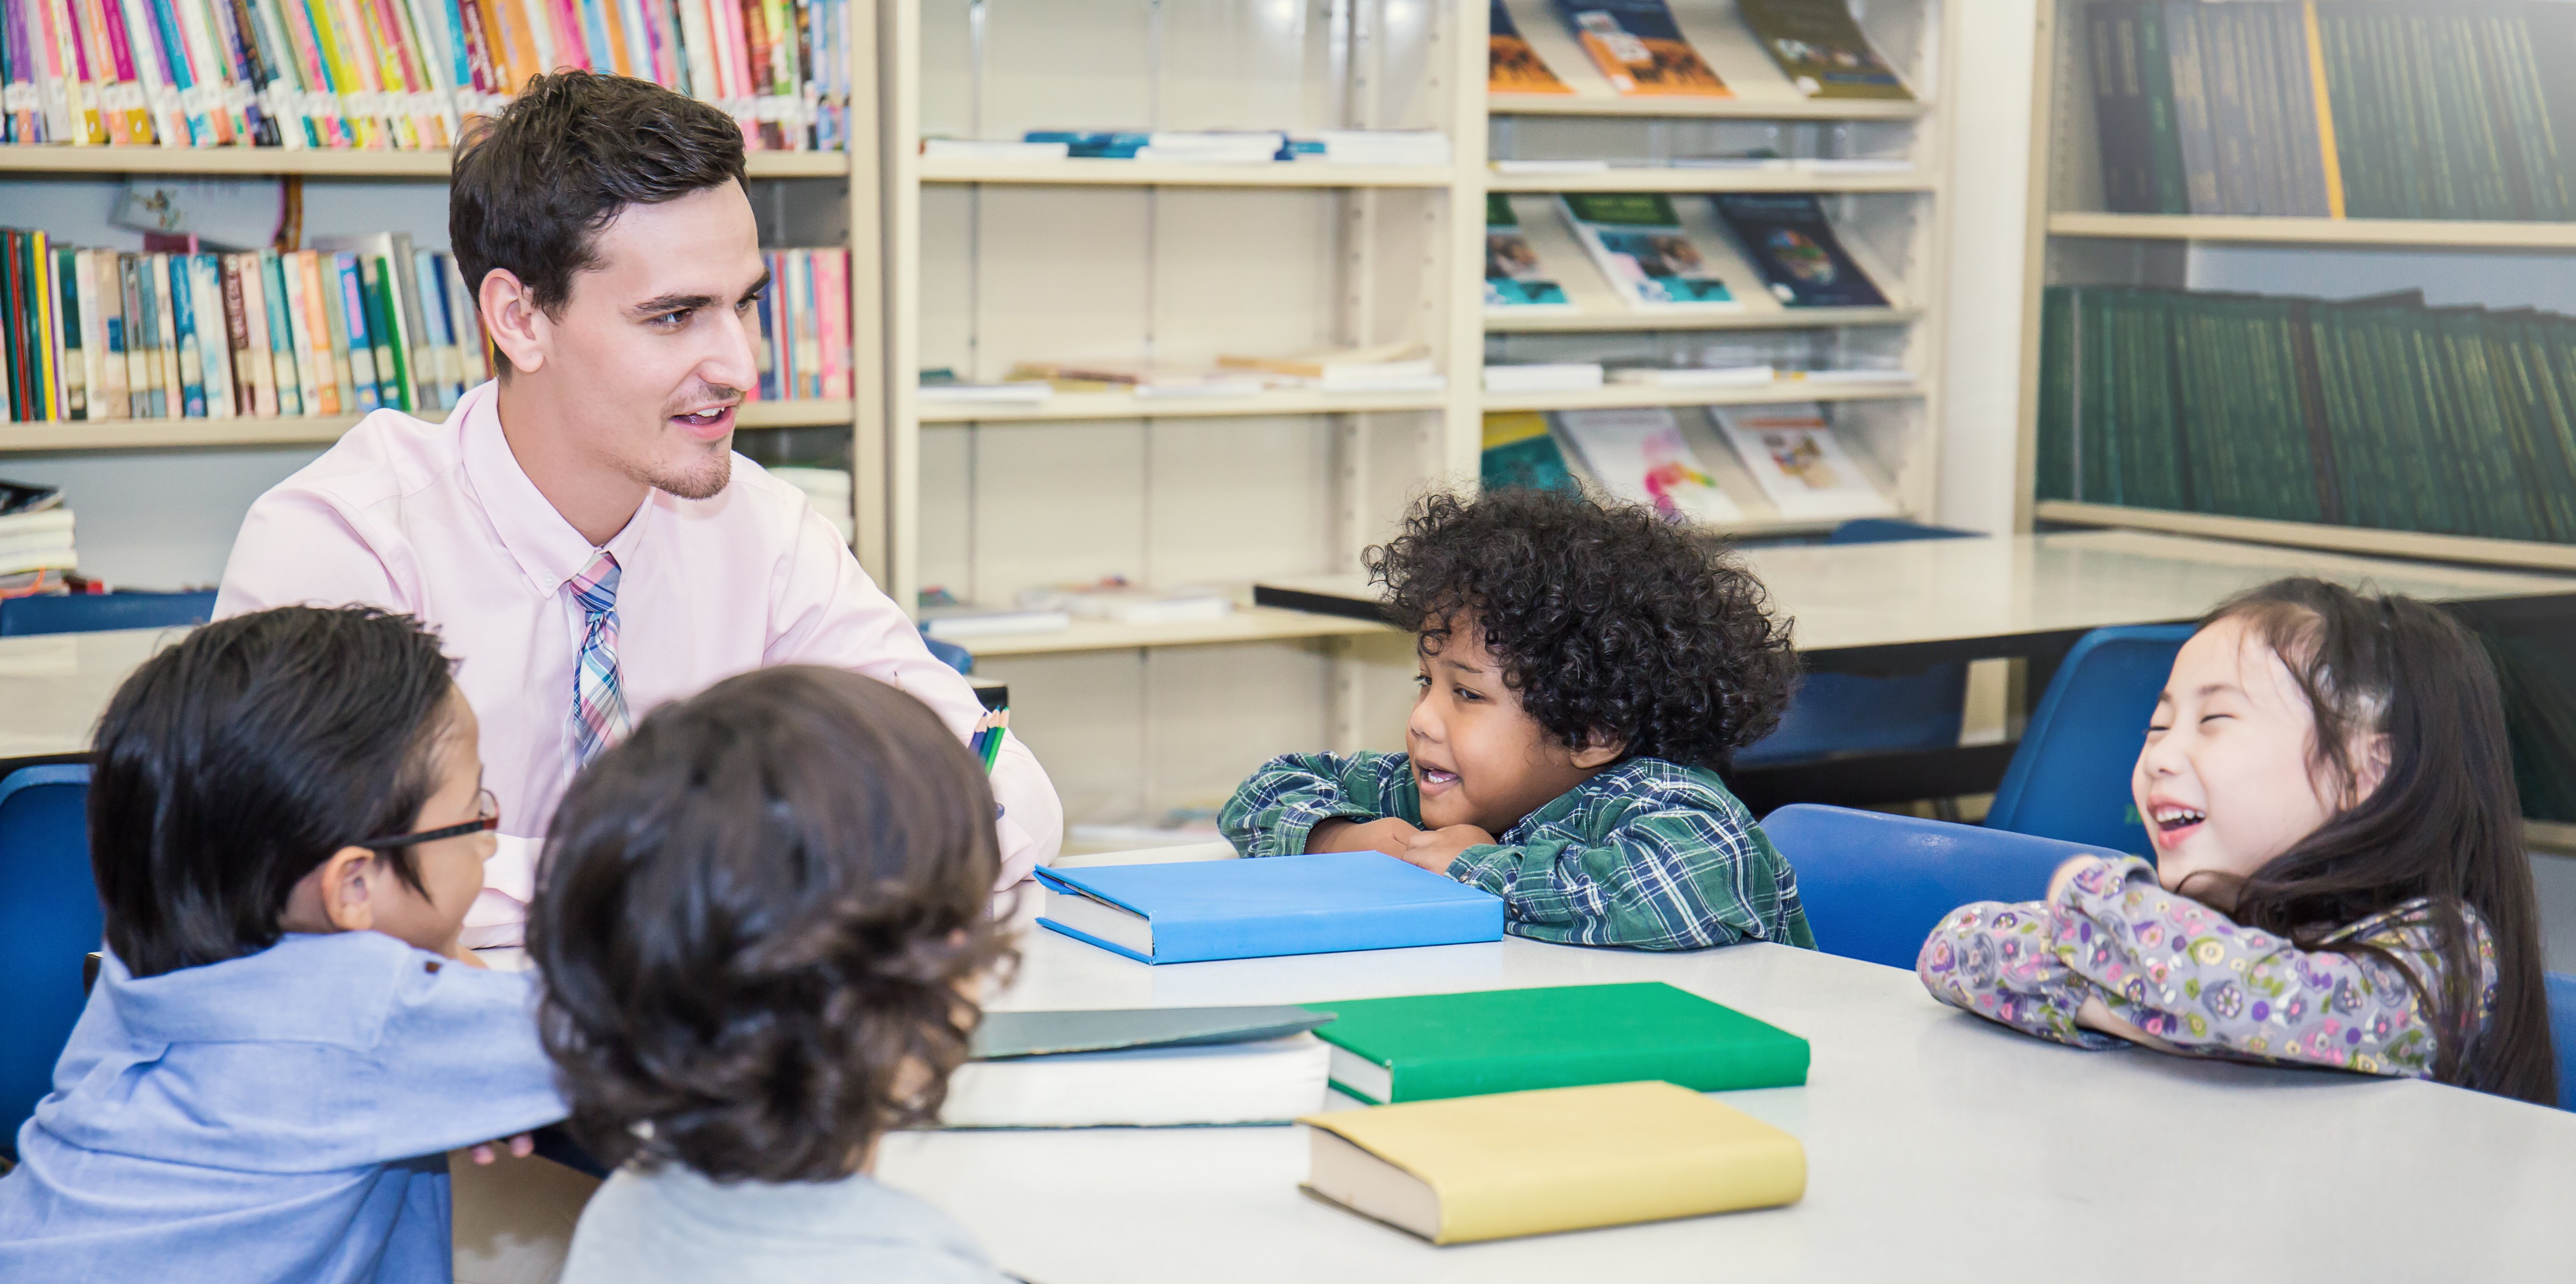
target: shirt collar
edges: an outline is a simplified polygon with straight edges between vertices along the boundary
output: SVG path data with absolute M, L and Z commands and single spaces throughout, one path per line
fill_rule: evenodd
M 455 417 L 463 423 L 461 450 L 465 473 L 494 531 L 537 593 L 552 597 L 575 575 L 587 569 L 599 551 L 553 507 L 527 476 L 509 446 L 497 415 L 497 380 L 468 392 Z M 650 492 L 628 523 L 604 546 L 624 566 L 631 566 L 659 492 Z

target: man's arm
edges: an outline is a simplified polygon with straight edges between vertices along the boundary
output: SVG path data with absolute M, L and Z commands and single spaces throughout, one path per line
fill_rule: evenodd
M 829 523 L 808 507 L 792 554 L 780 567 L 772 587 L 773 633 L 763 661 L 770 664 L 809 663 L 845 668 L 900 688 L 926 705 L 963 741 L 985 711 L 966 678 L 930 654 L 914 624 L 869 578 Z M 1016 735 L 1006 737 L 989 781 L 1002 813 L 996 822 L 1002 860 L 999 888 L 1014 885 L 1059 851 L 1063 835 L 1062 805 L 1042 765 Z
M 394 611 L 417 612 L 418 605 L 397 581 L 397 575 L 348 514 L 313 492 L 280 487 L 261 497 L 246 514 L 227 562 L 213 615 L 219 619 L 289 605 L 341 606 L 360 603 Z

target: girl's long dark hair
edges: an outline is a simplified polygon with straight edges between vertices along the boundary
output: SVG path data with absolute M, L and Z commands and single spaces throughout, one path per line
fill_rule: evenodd
M 2545 1105 L 2556 1097 L 2536 905 L 2498 682 L 2485 651 L 2466 629 L 2437 608 L 2400 596 L 2367 596 L 2318 579 L 2293 577 L 2245 592 L 2210 612 L 2201 627 L 2232 619 L 2282 658 L 2314 708 L 2316 729 L 2310 768 L 2330 796 L 2352 798 L 2366 774 L 2356 755 L 2384 735 L 2386 763 L 2377 787 L 2243 882 L 2233 912 L 2238 922 L 2286 936 L 2302 950 L 2367 954 L 2397 966 L 2415 987 L 2439 1037 L 2435 1077 L 2444 1082 Z M 2443 969 L 2437 987 L 2376 945 L 2320 940 L 2343 926 L 2419 898 L 2427 901 Z M 2461 906 L 2480 915 L 2492 940 L 2497 977 L 2493 1009 L 2479 1028 L 2482 967 Z

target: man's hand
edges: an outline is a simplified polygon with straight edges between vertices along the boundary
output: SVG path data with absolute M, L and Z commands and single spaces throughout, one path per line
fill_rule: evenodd
M 522 1133 L 507 1139 L 482 1143 L 469 1148 L 468 1154 L 476 1165 L 488 1165 L 496 1161 L 498 1154 L 497 1148 L 505 1146 L 510 1155 L 517 1158 L 526 1158 L 533 1154 L 534 1145 L 532 1133 Z
M 1405 850 L 1395 853 L 1399 858 L 1433 872 L 1445 874 L 1458 855 L 1470 846 L 1494 844 L 1497 840 L 1488 832 L 1471 824 L 1459 824 L 1428 831 L 1417 830 L 1405 841 Z
M 1375 851 L 1402 858 L 1409 840 L 1422 832 L 1412 823 L 1395 816 L 1362 823 L 1339 818 L 1322 821 L 1311 830 L 1304 851 L 1308 853 Z

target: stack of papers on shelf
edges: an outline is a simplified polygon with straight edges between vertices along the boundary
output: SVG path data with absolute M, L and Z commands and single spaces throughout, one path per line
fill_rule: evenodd
M 1069 156 L 1069 143 L 1062 141 L 969 140 L 940 138 L 922 139 L 921 154 L 928 159 L 970 159 L 1024 161 L 1062 160 Z
M 1139 397 L 1217 397 L 1254 396 L 1266 390 L 1267 384 L 1260 378 L 1189 369 L 1116 362 L 1085 362 L 1051 363 L 1021 362 L 1006 375 L 1007 381 L 1043 381 L 1057 391 L 1074 392 L 1128 391 Z
M 970 602 L 952 601 L 939 605 L 922 607 L 919 612 L 921 632 L 930 637 L 950 642 L 992 637 L 1062 632 L 1071 627 L 1071 616 L 1062 610 L 1028 610 L 992 607 Z
M 1156 964 L 1500 941 L 1503 918 L 1501 898 L 1375 851 L 1247 859 L 1035 870 L 1046 896 L 1041 926 L 1143 962 Z
M 1449 137 L 1439 130 L 1344 130 L 1290 135 L 1287 144 L 1287 158 L 1301 162 L 1388 165 L 1446 165 L 1453 158 Z
M 1410 341 L 1362 348 L 1332 349 L 1282 358 L 1220 355 L 1218 366 L 1231 370 L 1260 372 L 1283 386 L 1305 387 L 1330 392 L 1385 392 L 1438 391 L 1445 387 L 1445 378 L 1437 373 L 1424 345 Z
M 1803 1195 L 1807 1166 L 1799 1139 L 1685 1087 L 1661 1082 L 1640 1082 L 1464 1097 L 1310 1116 L 1312 1161 L 1307 1191 L 1439 1245 L 1661 1220 L 1793 1203 Z
M 1840 157 L 1836 158 L 1801 158 L 1794 163 L 1798 169 L 1819 174 L 1848 174 L 1908 172 L 1915 168 L 1914 161 L 1904 157 Z
M 1785 376 L 1815 383 L 1836 384 L 1903 384 L 1912 382 L 1914 377 L 1911 371 L 1900 367 L 1814 370 L 1791 372 Z
M 1331 1017 L 1296 1006 L 1104 1011 L 988 1012 L 974 1035 L 972 1059 L 952 1074 L 940 1122 L 948 1128 L 1052 1128 L 1114 1126 L 1184 1126 L 1284 1123 L 1324 1105 L 1329 1048 L 1307 1033 Z
M 1513 175 L 1572 174 L 1606 172 L 1610 167 L 1609 161 L 1598 159 L 1544 160 L 1540 159 L 1496 159 L 1489 162 L 1491 170 L 1499 174 Z
M 1130 131 L 1028 130 L 1023 137 L 1027 143 L 1061 143 L 1071 156 L 1085 158 L 1113 158 L 1194 163 L 1267 163 L 1278 159 L 1287 143 L 1286 135 L 1276 131 Z
M 1896 507 L 1861 470 L 1835 437 L 1816 403 L 1792 403 L 1766 406 L 1711 408 L 1709 413 L 1783 518 L 1820 520 L 1893 515 Z
M 996 403 L 1027 404 L 1044 403 L 1052 398 L 1054 390 L 1049 383 L 1036 380 L 995 383 L 961 383 L 952 371 L 944 367 L 922 371 L 917 391 L 918 400 L 925 403 Z
M 1775 369 L 1767 364 L 1737 367 L 1622 367 L 1609 372 L 1609 381 L 1619 384 L 1688 388 L 1754 386 L 1772 383 L 1775 378 Z
M 62 506 L 59 487 L 0 481 L 0 597 L 62 591 L 64 573 L 77 570 L 73 512 Z
M 1604 377 L 1603 366 L 1592 362 L 1487 365 L 1484 369 L 1484 385 L 1489 392 L 1531 392 L 1594 388 L 1602 385 Z
M 770 475 L 795 486 L 805 495 L 812 507 L 838 531 L 846 544 L 855 538 L 854 482 L 847 469 L 782 465 L 768 468 Z
M 1073 617 L 1139 625 L 1195 622 L 1223 618 L 1235 609 L 1231 592 L 1214 587 L 1185 587 L 1157 590 L 1133 584 L 1121 576 L 1112 575 L 1094 583 L 1022 589 L 1015 602 L 1023 611 L 1058 611 Z

